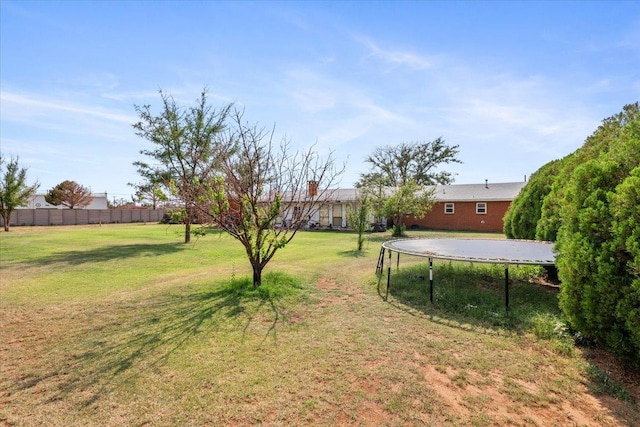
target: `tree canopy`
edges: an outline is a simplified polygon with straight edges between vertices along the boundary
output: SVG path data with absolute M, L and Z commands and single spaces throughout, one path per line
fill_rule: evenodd
M 404 233 L 403 219 L 405 215 L 411 214 L 418 218 L 423 216 L 433 207 L 433 195 L 427 186 L 437 184 L 450 184 L 453 180 L 453 173 L 438 169 L 442 164 L 461 163 L 457 158 L 458 150 L 458 145 L 448 146 L 441 137 L 429 142 L 404 142 L 397 145 L 389 145 L 377 148 L 364 160 L 372 166 L 370 172 L 362 174 L 357 186 L 364 192 L 369 193 L 374 202 L 372 207 L 376 216 L 385 216 L 393 221 L 394 228 L 393 235 L 398 237 Z
M 10 231 L 10 222 L 12 213 L 17 207 L 26 205 L 31 198 L 33 197 L 39 186 L 38 182 L 31 185 L 27 185 L 27 168 L 20 167 L 18 158 L 12 158 L 7 162 L 6 158 L 0 154 L 0 173 L 1 177 L 0 186 L 0 214 L 3 219 L 5 233 Z
M 372 154 L 366 157 L 365 161 L 370 164 L 371 169 L 369 173 L 362 174 L 359 182 L 364 186 L 368 183 L 380 184 L 386 187 L 399 187 L 412 181 L 419 186 L 439 184 L 450 184 L 453 180 L 453 173 L 437 169 L 442 165 L 452 163 L 461 163 L 457 158 L 459 145 L 449 146 L 441 137 L 429 142 L 405 142 L 395 145 L 389 145 L 375 148 Z
M 205 88 L 194 105 L 189 107 L 179 106 L 173 97 L 161 91 L 162 109 L 158 114 L 153 113 L 150 105 L 134 106 L 140 120 L 133 125 L 137 135 L 153 143 L 152 149 L 141 149 L 140 153 L 146 156 L 151 161 L 139 161 L 133 162 L 144 182 L 134 185 L 140 194 L 162 198 L 168 193 L 174 196 L 181 207 L 177 212 L 178 219 L 185 223 L 185 243 L 189 243 L 191 236 L 191 224 L 196 220 L 198 199 L 203 195 L 199 193 L 202 183 L 207 182 L 218 168 L 217 154 L 225 150 L 219 150 L 219 135 L 224 130 L 227 117 L 232 105 L 228 104 L 217 111 L 207 103 L 207 91 Z
M 83 208 L 89 205 L 93 200 L 90 189 L 79 184 L 74 181 L 65 180 L 48 191 L 45 196 L 46 202 L 52 205 L 57 206 L 61 205 L 70 209 Z

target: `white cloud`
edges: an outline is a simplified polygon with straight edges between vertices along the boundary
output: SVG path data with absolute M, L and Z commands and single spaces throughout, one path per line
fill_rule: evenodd
M 314 112 L 331 109 L 336 105 L 336 95 L 318 88 L 303 87 L 291 93 L 292 97 L 299 106 L 304 110 Z
M 481 141 L 487 145 L 518 147 L 526 152 L 537 152 L 550 153 L 556 157 L 568 154 L 580 145 L 598 122 L 591 111 L 584 107 L 562 88 L 560 83 L 540 76 L 484 75 L 467 70 L 464 76 L 449 76 L 450 81 L 444 84 L 458 88 L 448 92 L 446 120 L 450 125 L 452 133 L 463 136 L 470 143 Z
M 433 65 L 431 61 L 420 55 L 409 51 L 386 49 L 382 48 L 375 42 L 368 38 L 359 37 L 355 39 L 368 49 L 370 55 L 395 66 L 405 66 L 414 70 L 424 70 L 432 67 Z
M 373 99 L 374 91 L 362 87 L 356 82 L 350 82 L 308 69 L 299 68 L 289 71 L 280 86 L 297 107 L 294 120 L 283 125 L 294 135 L 311 135 L 317 138 L 319 145 L 336 147 L 353 142 L 376 130 L 414 123 L 411 117 L 385 107 Z M 299 127 L 303 124 L 304 128 Z
M 70 113 L 76 116 L 83 116 L 101 119 L 115 122 L 131 124 L 136 120 L 135 116 L 128 115 L 116 110 L 111 110 L 99 107 L 79 104 L 62 99 L 57 99 L 47 98 L 35 95 L 26 95 L 4 91 L 0 95 L 0 101 L 3 107 L 3 120 L 33 120 L 39 117 L 48 116 L 55 112 L 66 114 Z

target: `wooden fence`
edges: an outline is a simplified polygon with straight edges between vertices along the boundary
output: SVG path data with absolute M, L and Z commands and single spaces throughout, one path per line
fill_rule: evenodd
M 109 209 L 19 209 L 12 211 L 10 226 L 36 226 L 59 225 L 75 225 L 98 224 L 121 223 L 152 222 L 159 222 L 165 213 L 165 209 L 149 209 L 131 210 Z M 4 226 L 4 221 L 0 217 L 0 226 Z

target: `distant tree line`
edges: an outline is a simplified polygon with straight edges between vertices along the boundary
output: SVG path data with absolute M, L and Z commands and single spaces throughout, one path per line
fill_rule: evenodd
M 559 304 L 571 326 L 587 338 L 595 341 L 622 357 L 640 365 L 640 107 L 636 103 L 625 106 L 622 112 L 606 119 L 578 150 L 562 159 L 550 162 L 536 172 L 512 204 L 504 219 L 504 231 L 508 238 L 532 239 L 556 241 L 557 263 L 561 285 Z

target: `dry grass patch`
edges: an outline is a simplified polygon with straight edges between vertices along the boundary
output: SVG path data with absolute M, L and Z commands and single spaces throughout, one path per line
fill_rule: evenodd
M 375 263 L 378 249 L 372 248 L 361 257 L 350 251 L 356 236 L 346 234 L 304 233 L 276 261 L 264 288 L 256 292 L 247 284 L 241 258 L 228 255 L 237 250 L 229 240 L 207 236 L 189 248 L 147 256 L 118 233 L 128 251 L 123 259 L 104 249 L 120 244 L 73 236 L 73 229 L 63 229 L 79 252 L 82 240 L 94 254 L 107 254 L 99 260 L 72 265 L 60 246 L 55 249 L 58 274 L 67 274 L 69 289 L 48 284 L 42 259 L 12 254 L 0 261 L 3 276 L 12 278 L 0 286 L 0 425 L 32 426 L 149 425 L 366 425 L 549 426 L 553 425 L 624 426 L 640 421 L 637 405 L 595 393 L 585 367 L 590 362 L 579 349 L 563 354 L 520 326 L 496 326 L 417 300 L 408 305 L 406 296 L 392 293 L 389 302 L 382 301 L 376 290 Z M 164 244 L 162 228 L 135 234 L 142 244 Z M 37 283 L 17 282 L 19 269 L 37 268 Z M 87 289 L 83 273 L 100 272 L 100 286 Z M 26 234 L 36 247 L 58 244 L 41 238 Z M 38 291 L 31 300 L 22 295 L 19 286 Z M 120 264 L 122 271 L 109 277 L 105 272 Z M 116 227 L 117 233 L 140 229 Z M 51 259 L 44 248 L 42 258 Z

